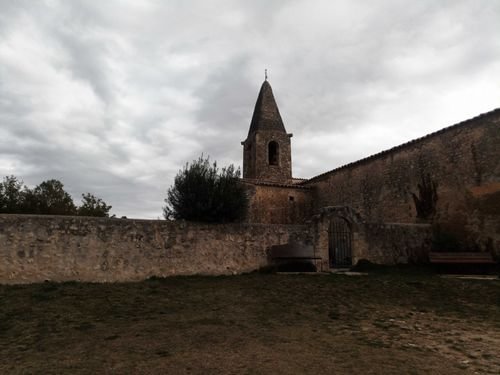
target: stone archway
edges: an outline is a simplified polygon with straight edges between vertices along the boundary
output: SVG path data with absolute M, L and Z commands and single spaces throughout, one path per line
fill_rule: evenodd
M 326 271 L 332 268 L 339 267 L 349 267 L 354 264 L 358 259 L 357 254 L 361 252 L 360 231 L 362 221 L 359 215 L 348 206 L 329 206 L 321 209 L 320 214 L 315 217 L 315 248 L 316 252 L 321 258 L 321 270 Z

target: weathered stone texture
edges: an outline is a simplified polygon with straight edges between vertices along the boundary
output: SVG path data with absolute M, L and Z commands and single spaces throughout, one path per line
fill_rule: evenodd
M 270 246 L 307 238 L 307 228 L 303 226 L 232 224 L 216 225 L 161 221 L 87 218 L 56 216 L 0 215 L 0 283 L 17 283 L 40 282 L 45 280 L 60 281 L 78 280 L 82 281 L 107 282 L 141 280 L 153 276 L 191 275 L 196 274 L 219 275 L 253 271 L 268 264 L 267 253 Z
M 272 88 L 267 79 L 261 84 L 261 86 L 254 109 L 248 134 L 264 130 L 267 131 L 276 131 L 286 133 L 285 128 L 276 102 L 274 96 Z
M 252 133 L 243 144 L 244 145 L 243 166 L 243 174 L 244 178 L 285 183 L 292 181 L 291 141 L 289 135 L 284 132 L 264 130 L 257 133 Z M 270 165 L 268 161 L 269 156 L 268 149 L 269 143 L 273 141 L 279 144 L 278 157 L 278 165 Z
M 432 230 L 429 224 L 374 223 L 367 223 L 353 210 L 349 207 L 343 206 L 331 206 L 323 208 L 319 214 L 313 217 L 311 229 L 311 235 L 317 256 L 321 258 L 321 266 L 317 268 L 327 272 L 329 268 L 329 258 L 330 220 L 342 217 L 347 223 L 351 232 L 352 256 L 352 265 L 356 264 L 361 259 L 367 260 L 373 263 L 390 265 L 401 263 L 427 263 L 427 257 L 432 241 Z
M 249 203 L 246 221 L 250 223 L 291 224 L 303 224 L 311 217 L 312 209 L 311 190 L 303 188 L 283 185 L 277 185 L 253 183 L 248 181 L 243 181 L 248 193 L 249 199 Z
M 428 254 L 431 248 L 432 240 L 432 231 L 431 226 L 427 224 L 373 223 L 366 223 L 360 227 L 359 238 L 357 246 L 354 250 L 354 263 L 361 259 L 366 259 L 374 263 L 391 265 L 394 264 L 417 263 L 424 263 L 428 261 Z
M 390 150 L 323 174 L 309 180 L 303 184 L 314 188 L 314 209 L 317 213 L 321 207 L 341 205 L 350 206 L 369 222 L 387 222 L 416 223 L 424 221 L 418 218 L 412 193 L 418 195 L 418 186 L 427 175 L 437 186 L 437 197 L 436 212 L 432 220 L 453 232 L 464 237 L 459 240 L 479 250 L 495 251 L 500 255 L 500 109 L 486 114 Z
M 265 81 L 260 90 L 254 110 L 248 135 L 245 141 L 242 142 L 243 147 L 243 177 L 246 179 L 252 179 L 284 183 L 292 182 L 291 144 L 291 134 L 287 134 L 269 82 Z M 275 154 L 277 158 L 270 158 L 270 146 L 271 142 L 277 144 L 276 152 Z M 273 163 L 269 162 L 273 159 Z

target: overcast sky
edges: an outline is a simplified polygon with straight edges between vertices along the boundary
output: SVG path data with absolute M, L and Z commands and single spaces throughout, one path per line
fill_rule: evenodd
M 246 137 L 255 101 L 266 69 L 288 133 L 292 133 L 293 176 L 307 178 L 485 112 L 500 107 L 500 0 L 461 0 L 293 1 L 144 1 L 0 0 L 0 176 L 15 174 L 31 187 L 49 178 L 60 179 L 78 204 L 81 193 L 92 192 L 113 206 L 112 213 L 140 218 L 160 218 L 163 200 L 179 168 L 203 153 L 223 164 L 242 164 L 242 140 Z

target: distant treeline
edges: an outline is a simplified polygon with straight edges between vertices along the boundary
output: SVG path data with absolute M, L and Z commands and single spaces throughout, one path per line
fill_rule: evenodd
M 44 181 L 32 189 L 24 185 L 23 181 L 12 175 L 4 177 L 0 185 L 0 213 L 27 214 L 66 215 L 92 216 L 101 217 L 109 217 L 109 212 L 112 207 L 107 205 L 102 199 L 96 197 L 91 193 L 82 194 L 82 202 L 80 206 L 76 206 L 71 196 L 64 190 L 64 186 L 60 181 L 53 179 Z

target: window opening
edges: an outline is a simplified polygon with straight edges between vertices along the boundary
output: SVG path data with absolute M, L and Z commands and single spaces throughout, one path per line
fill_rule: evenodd
M 268 159 L 269 165 L 278 165 L 279 157 L 279 146 L 277 142 L 273 141 L 271 141 L 268 146 Z

